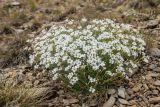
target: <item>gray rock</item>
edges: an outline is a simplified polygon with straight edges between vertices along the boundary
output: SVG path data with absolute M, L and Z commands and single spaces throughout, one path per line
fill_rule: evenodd
M 159 20 L 152 20 L 148 21 L 146 28 L 154 28 L 159 24 Z
M 156 48 L 151 48 L 150 50 L 150 54 L 153 56 L 160 57 L 160 49 Z
M 156 104 L 156 105 L 153 106 L 155 107 L 160 107 L 160 104 Z
M 160 86 L 160 80 L 156 80 L 153 84 L 156 86 Z
M 137 92 L 141 89 L 142 85 L 143 84 L 139 84 L 135 85 L 132 89 L 134 92 Z
M 136 105 L 132 105 L 131 107 L 138 107 Z
M 112 95 L 116 93 L 116 90 L 114 89 L 108 89 L 107 92 L 109 95 Z
M 71 107 L 82 107 L 78 104 L 72 104 Z
M 160 76 L 160 74 L 158 73 L 151 73 L 151 75 L 150 73 L 151 77 L 156 77 Z
M 133 95 L 134 92 L 133 91 L 131 88 L 129 88 L 125 91 L 127 91 L 127 94 L 132 95 Z
M 115 103 L 116 100 L 115 97 L 111 96 L 108 101 L 104 103 L 103 107 L 113 107 Z
M 154 69 L 158 66 L 156 64 L 152 64 L 148 67 L 152 70 Z
M 39 85 L 40 81 L 39 80 L 35 80 L 34 82 L 34 86 L 35 86 Z
M 98 103 L 97 99 L 92 99 L 88 105 L 90 107 L 95 107 L 99 104 Z
M 122 99 L 118 99 L 118 100 L 121 104 L 128 105 L 129 105 L 129 102 L 126 100 Z
M 2 81 L 6 79 L 6 76 L 4 74 L 0 74 L 0 81 Z
M 63 99 L 63 105 L 68 106 L 68 105 L 78 103 L 80 101 L 77 99 L 72 98 L 74 99 Z
M 160 14 L 158 15 L 157 15 L 156 19 L 159 20 L 160 20 Z
M 153 90 L 152 93 L 154 95 L 158 95 L 159 91 L 157 90 Z
M 15 6 L 19 6 L 20 4 L 20 2 L 16 1 L 12 2 L 8 5 Z
M 153 71 L 158 72 L 160 72 L 160 67 L 156 67 L 158 68 L 153 69 Z
M 143 88 L 144 86 L 145 90 L 148 90 L 150 88 L 146 85 L 148 84 L 143 84 Z
M 119 97 L 125 98 L 125 88 L 120 87 L 119 89 L 118 87 L 118 96 L 121 96 Z
M 152 103 L 159 103 L 160 101 L 160 97 L 155 97 L 153 98 L 149 98 L 149 102 Z
M 82 104 L 82 107 L 90 107 L 85 104 Z
M 22 29 L 16 29 L 15 32 L 16 30 L 17 34 L 19 34 L 25 31 Z
M 132 77 L 132 75 L 136 73 L 138 71 L 138 67 L 132 69 L 132 73 L 130 72 L 129 71 L 127 75 L 130 77 Z

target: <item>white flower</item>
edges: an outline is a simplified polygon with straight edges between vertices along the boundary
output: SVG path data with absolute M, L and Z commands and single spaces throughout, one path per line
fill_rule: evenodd
M 105 31 L 105 27 L 103 26 L 101 27 L 100 28 L 101 31 Z
M 71 73 L 69 73 L 67 77 L 68 77 L 69 81 L 73 76 L 74 75 L 71 71 Z
M 96 79 L 89 76 L 88 77 L 89 80 L 92 84 L 92 82 L 96 82 Z
M 130 67 L 129 69 L 129 72 L 132 73 L 133 73 L 133 71 Z
M 71 25 L 74 23 L 71 21 L 69 21 L 68 24 Z
M 112 76 L 114 75 L 115 74 L 110 71 L 105 71 L 111 76 Z
M 31 65 L 33 64 L 35 56 L 34 55 L 30 55 L 29 58 L 30 59 L 29 62 Z
M 149 63 L 149 57 L 144 57 L 143 61 L 144 59 L 144 62 Z
M 39 65 L 35 65 L 34 68 L 34 69 L 38 69 L 39 67 Z
M 94 27 L 93 30 L 98 31 L 98 27 Z
M 88 25 L 87 28 L 88 30 L 92 28 L 92 25 Z
M 74 85 L 78 80 L 78 78 L 76 77 L 72 77 L 70 80 L 70 84 Z
M 80 26 L 78 26 L 78 29 L 82 29 L 82 27 Z
M 90 87 L 89 90 L 92 94 L 93 93 L 96 91 L 93 87 Z
M 64 61 L 66 61 L 68 57 L 69 56 L 63 56 L 62 59 Z
M 54 80 L 57 80 L 59 75 L 60 74 L 55 73 L 57 74 L 53 74 L 55 75 L 51 78 Z
M 83 19 L 80 21 L 85 22 L 88 20 L 86 18 L 81 18 Z
M 51 71 L 53 72 L 57 72 L 58 70 L 58 68 L 55 68 Z
M 133 68 L 136 68 L 137 66 L 138 65 L 134 64 L 132 60 L 130 60 L 130 63 Z

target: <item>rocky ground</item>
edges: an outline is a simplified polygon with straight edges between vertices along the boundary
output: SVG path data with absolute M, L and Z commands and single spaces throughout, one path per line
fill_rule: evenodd
M 86 1 L 84 0 L 77 2 L 73 0 L 69 1 L 61 0 L 48 0 L 44 2 L 43 0 L 27 0 L 30 2 L 26 2 L 25 0 L 20 1 L 10 0 L 0 0 L 0 25 L 1 23 L 0 32 L 0 68 L 1 66 L 0 75 L 1 84 L 12 84 L 13 86 L 12 91 L 15 86 L 22 86 L 27 89 L 31 90 L 35 93 L 37 92 L 35 103 L 31 106 L 42 107 L 160 107 L 160 4 L 158 1 L 144 0 L 135 1 L 129 0 L 121 0 L 116 2 L 110 1 L 102 3 L 97 0 Z M 33 69 L 33 67 L 27 64 L 28 56 L 30 52 L 24 50 L 25 47 L 30 45 L 25 42 L 28 38 L 36 36 L 43 28 L 48 28 L 52 24 L 51 22 L 57 23 L 67 18 L 79 19 L 83 17 L 92 18 L 107 18 L 116 19 L 117 22 L 129 23 L 134 25 L 136 28 L 140 29 L 143 34 L 147 44 L 148 54 L 151 58 L 149 64 L 141 66 L 137 72 L 129 79 L 131 80 L 120 81 L 120 83 L 114 86 L 110 86 L 105 89 L 103 93 L 87 95 L 83 95 L 67 90 L 63 87 L 61 82 L 56 81 L 52 81 L 51 75 L 46 71 L 39 69 Z M 19 104 L 25 101 L 18 100 L 18 103 L 13 103 L 14 99 L 12 101 L 8 100 L 4 100 L 0 101 L 0 107 L 5 105 L 9 102 L 11 102 L 11 105 L 6 107 L 24 107 Z M 1 94 L 4 90 L 4 86 L 0 91 L 0 97 L 5 94 Z

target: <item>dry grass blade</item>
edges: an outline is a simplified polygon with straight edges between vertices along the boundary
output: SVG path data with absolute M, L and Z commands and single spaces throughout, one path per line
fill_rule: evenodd
M 1 107 L 32 107 L 36 105 L 38 101 L 37 102 L 37 98 L 44 90 L 45 92 L 45 89 L 41 89 L 40 87 L 40 89 L 34 88 L 27 88 L 22 85 L 19 86 L 15 85 L 5 82 L 1 82 L 0 85 L 0 103 Z

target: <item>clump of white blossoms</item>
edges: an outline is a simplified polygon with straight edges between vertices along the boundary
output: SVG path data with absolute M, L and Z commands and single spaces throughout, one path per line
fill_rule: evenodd
M 132 73 L 133 69 L 137 68 L 140 61 L 148 62 L 148 59 L 145 53 L 145 45 L 146 45 L 139 32 L 130 25 L 126 24 L 122 24 L 116 23 L 110 19 L 98 20 L 99 19 L 91 20 L 83 19 L 78 21 L 72 20 L 67 20 L 62 24 L 56 24 L 52 26 L 49 30 L 45 29 L 41 32 L 41 34 L 32 41 L 33 55 L 30 56 L 30 63 L 43 68 L 50 70 L 53 74 L 53 79 L 55 80 L 59 78 L 64 81 L 66 85 L 76 90 L 93 92 L 98 91 L 103 88 L 107 84 L 120 77 L 124 77 L 128 78 L 128 73 Z

